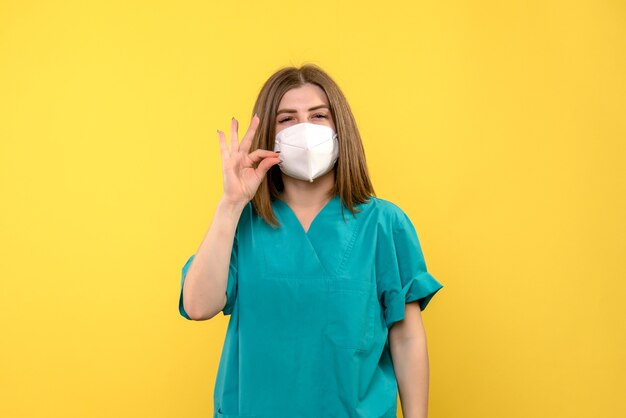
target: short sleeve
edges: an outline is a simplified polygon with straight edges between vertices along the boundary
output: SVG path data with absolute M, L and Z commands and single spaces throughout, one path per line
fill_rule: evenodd
M 227 293 L 227 301 L 222 311 L 224 315 L 230 315 L 232 312 L 237 294 L 237 256 L 238 250 L 237 236 L 236 234 L 234 239 L 230 262 L 226 293 Z M 192 320 L 184 309 L 183 296 L 184 281 L 188 270 L 196 254 L 192 254 L 187 260 L 182 269 L 182 274 L 180 286 L 179 307 L 179 313 L 188 320 Z
M 383 306 L 385 321 L 388 328 L 395 322 L 403 320 L 405 316 L 405 304 L 414 301 L 419 301 L 420 310 L 424 310 L 432 298 L 443 286 L 428 272 L 423 254 L 416 230 L 407 215 L 401 210 L 388 225 L 391 230 L 381 235 L 385 237 L 379 241 L 376 262 L 378 293 Z

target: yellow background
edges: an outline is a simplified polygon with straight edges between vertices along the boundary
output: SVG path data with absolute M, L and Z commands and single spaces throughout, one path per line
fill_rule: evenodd
M 32 1 L 0 1 L 0 172 L 1 178 L 0 417 L 210 417 L 214 382 L 228 316 L 205 322 L 189 322 L 177 313 L 181 267 L 202 241 L 223 186 L 216 129 L 228 130 L 231 115 L 239 118 L 242 132 L 247 128 L 255 96 L 267 77 L 282 66 L 313 62 L 325 68 L 346 93 L 363 136 L 369 167 L 378 196 L 395 202 L 408 213 L 417 228 L 430 272 L 445 286 L 423 313 L 428 336 L 431 371 L 430 418 L 626 417 L 625 237 L 626 233 L 626 5 L 621 1 L 496 1 L 402 2 L 316 1 L 312 2 Z

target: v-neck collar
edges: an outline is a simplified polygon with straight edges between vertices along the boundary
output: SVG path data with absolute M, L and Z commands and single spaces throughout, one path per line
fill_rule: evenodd
M 277 228 L 267 228 L 268 234 L 268 240 L 261 245 L 265 253 L 265 274 L 272 277 L 302 277 L 320 274 L 327 277 L 345 274 L 346 263 L 350 256 L 358 231 L 359 217 L 354 217 L 348 213 L 344 216 L 341 195 L 337 194 L 325 204 L 312 221 L 308 231 L 305 231 L 295 214 L 285 202 L 279 199 L 273 199 L 272 204 L 281 227 Z M 276 257 L 277 254 L 290 254 L 294 257 Z
M 305 231 L 300 221 L 297 217 L 295 213 L 291 208 L 286 202 L 279 198 L 275 199 L 279 206 L 283 207 L 285 210 L 299 226 L 301 231 L 305 236 L 310 237 L 313 226 L 314 227 L 317 220 L 339 203 L 341 203 L 340 194 L 335 194 L 319 211 L 311 222 L 309 226 L 308 230 Z

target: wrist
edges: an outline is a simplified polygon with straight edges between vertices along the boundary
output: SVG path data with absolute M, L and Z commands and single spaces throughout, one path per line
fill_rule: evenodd
M 218 202 L 218 210 L 221 210 L 231 215 L 235 215 L 238 217 L 246 206 L 247 206 L 248 202 L 239 201 L 235 202 L 229 200 L 223 195 Z

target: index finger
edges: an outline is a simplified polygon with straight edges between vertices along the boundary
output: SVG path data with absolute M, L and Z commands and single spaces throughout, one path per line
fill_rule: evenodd
M 255 113 L 253 116 L 249 126 L 240 144 L 240 150 L 247 154 L 250 148 L 257 128 L 260 122 L 259 116 Z

